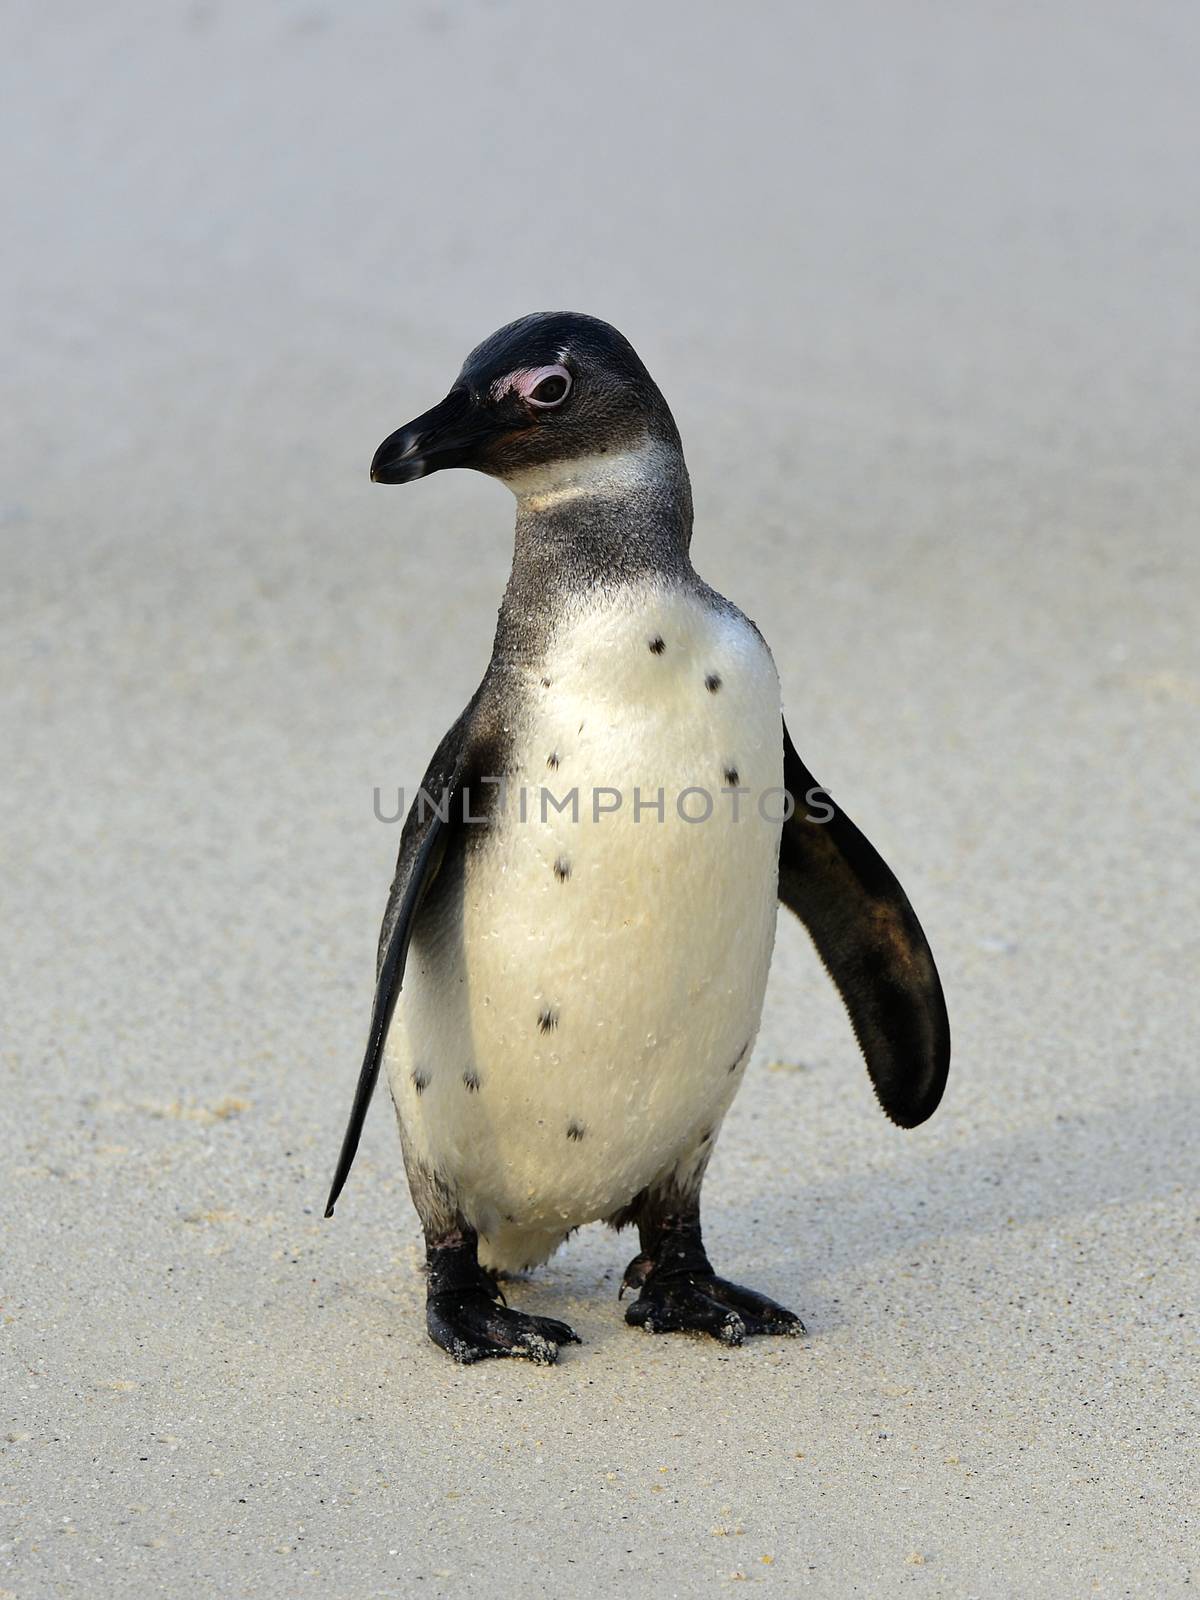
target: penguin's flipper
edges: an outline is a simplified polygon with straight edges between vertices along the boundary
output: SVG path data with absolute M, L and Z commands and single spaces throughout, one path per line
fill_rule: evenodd
M 782 831 L 778 897 L 805 925 L 846 1006 L 880 1104 L 893 1121 L 906 1128 L 920 1124 L 936 1110 L 946 1084 L 950 1055 L 949 1023 L 939 976 L 926 937 L 899 882 L 869 841 L 817 783 L 794 748 L 784 724 L 784 782 L 795 806 Z M 829 820 L 805 820 L 810 811 L 817 815 L 833 807 Z
M 390 1022 L 400 991 L 417 912 L 443 861 L 450 838 L 463 825 L 461 799 L 469 719 L 474 706 L 473 700 L 440 743 L 403 826 L 397 864 L 380 935 L 376 985 L 368 1041 L 324 1215 L 331 1216 L 356 1155 L 367 1111 L 376 1086 Z

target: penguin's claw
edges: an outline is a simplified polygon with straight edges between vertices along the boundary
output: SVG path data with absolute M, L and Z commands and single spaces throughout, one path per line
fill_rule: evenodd
M 623 1300 L 627 1291 L 640 1290 L 647 1280 L 654 1267 L 653 1259 L 647 1254 L 641 1253 L 627 1265 L 618 1293 L 618 1299 Z
M 731 1346 L 739 1346 L 747 1335 L 798 1336 L 806 1331 L 797 1315 L 761 1294 L 708 1274 L 669 1275 L 662 1278 L 652 1273 L 645 1281 L 636 1301 L 626 1310 L 626 1322 L 654 1333 L 685 1331 L 703 1332 Z
M 430 1296 L 427 1305 L 427 1326 L 431 1339 L 462 1365 L 490 1358 L 523 1358 L 540 1365 L 555 1364 L 562 1344 L 582 1342 L 569 1326 L 557 1320 L 521 1313 L 499 1303 L 479 1290 L 450 1290 Z

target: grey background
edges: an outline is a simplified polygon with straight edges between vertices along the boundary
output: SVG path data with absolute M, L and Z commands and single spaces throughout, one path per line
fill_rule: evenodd
M 743 1576 L 782 1595 L 1176 1595 L 1187 1583 L 1195 1442 L 1197 829 L 1200 173 L 1196 8 L 1183 4 L 420 4 L 120 4 L 6 7 L 3 421 L 4 1076 L 0 1596 L 715 1594 Z M 877 1113 L 846 1022 L 800 928 L 782 924 L 761 1038 L 706 1189 L 717 1264 L 799 1307 L 811 1337 L 730 1351 L 626 1330 L 613 1295 L 630 1243 L 589 1229 L 519 1294 L 524 1307 L 569 1317 L 588 1341 L 555 1370 L 455 1368 L 423 1339 L 418 1241 L 388 1107 L 377 1106 L 338 1218 L 319 1219 L 369 1012 L 374 942 L 397 836 L 372 818 L 372 788 L 410 784 L 481 674 L 508 559 L 511 505 L 499 486 L 463 473 L 388 492 L 366 481 L 378 440 L 442 394 L 470 344 L 515 314 L 560 306 L 607 316 L 634 340 L 678 414 L 696 486 L 696 565 L 756 618 L 776 651 L 792 730 L 807 760 L 898 869 L 939 955 L 956 1035 L 955 1070 L 937 1118 L 905 1136 Z

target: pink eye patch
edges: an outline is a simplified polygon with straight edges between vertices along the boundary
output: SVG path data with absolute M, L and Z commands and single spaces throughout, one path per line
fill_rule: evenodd
M 572 381 L 569 371 L 559 363 L 539 367 L 517 369 L 494 382 L 492 386 L 492 397 L 497 400 L 514 391 L 533 406 L 550 407 L 560 404 L 566 397 L 571 387 Z

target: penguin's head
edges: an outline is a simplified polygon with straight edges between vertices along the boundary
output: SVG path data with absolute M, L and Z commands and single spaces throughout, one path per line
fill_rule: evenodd
M 597 319 L 577 313 L 537 313 L 511 323 L 490 336 L 470 354 L 448 395 L 431 409 L 390 435 L 379 447 L 370 466 L 373 482 L 406 483 L 448 467 L 466 467 L 498 477 L 520 495 L 569 474 L 580 463 L 603 463 L 651 447 L 679 449 L 679 437 L 666 402 L 630 344 L 616 329 Z

